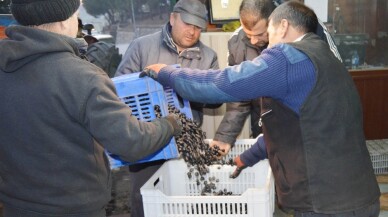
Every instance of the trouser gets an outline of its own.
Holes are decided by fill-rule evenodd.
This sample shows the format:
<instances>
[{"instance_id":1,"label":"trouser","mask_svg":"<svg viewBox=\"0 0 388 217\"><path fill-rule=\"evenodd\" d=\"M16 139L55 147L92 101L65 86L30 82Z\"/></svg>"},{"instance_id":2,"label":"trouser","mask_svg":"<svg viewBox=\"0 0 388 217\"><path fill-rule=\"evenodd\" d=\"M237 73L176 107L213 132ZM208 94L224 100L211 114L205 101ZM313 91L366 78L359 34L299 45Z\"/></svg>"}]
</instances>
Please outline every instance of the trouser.
<instances>
[{"instance_id":1,"label":"trouser","mask_svg":"<svg viewBox=\"0 0 388 217\"><path fill-rule=\"evenodd\" d=\"M131 165L129 167L129 173L131 181L130 192L130 205L131 212L130 210L131 217L144 217L143 203L141 194L140 189L151 177L162 165L165 161L166 160L159 160L161 161L156 161L139 164Z\"/></svg>"},{"instance_id":2,"label":"trouser","mask_svg":"<svg viewBox=\"0 0 388 217\"><path fill-rule=\"evenodd\" d=\"M295 211L294 217L378 217L380 212L380 203L378 199L377 201L373 203L373 204L363 208L348 212L335 214L324 214L312 212L301 212Z\"/></svg>"},{"instance_id":3,"label":"trouser","mask_svg":"<svg viewBox=\"0 0 388 217\"><path fill-rule=\"evenodd\" d=\"M78 214L62 214L64 215L52 213L50 214L45 214L32 211L24 210L12 207L5 204L4 203L3 212L3 217L106 217L106 213L105 208L92 212L85 214L80 213Z\"/></svg>"}]
</instances>

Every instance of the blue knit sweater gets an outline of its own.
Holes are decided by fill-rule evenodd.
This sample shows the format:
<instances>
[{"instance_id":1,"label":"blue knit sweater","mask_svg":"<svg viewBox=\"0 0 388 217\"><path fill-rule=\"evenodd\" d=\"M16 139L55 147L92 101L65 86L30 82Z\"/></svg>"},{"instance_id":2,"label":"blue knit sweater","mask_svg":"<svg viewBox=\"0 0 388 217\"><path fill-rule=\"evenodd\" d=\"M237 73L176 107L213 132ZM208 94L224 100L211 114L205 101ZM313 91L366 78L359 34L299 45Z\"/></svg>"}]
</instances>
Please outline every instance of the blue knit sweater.
<instances>
[{"instance_id":1,"label":"blue knit sweater","mask_svg":"<svg viewBox=\"0 0 388 217\"><path fill-rule=\"evenodd\" d=\"M164 67L160 72L158 76L158 81L175 89L182 97L192 101L207 103L216 103L248 100L260 97L270 97L280 102L291 109L298 115L301 107L314 86L316 81L315 67L311 61L305 54L288 44L279 44L263 51L260 56L251 61L247 61L243 62L239 65L228 67L223 70L199 70L183 68L177 68L170 66ZM256 144L250 149L241 154L241 159L246 165L250 166L267 157L264 140L260 137Z\"/></svg>"}]
</instances>

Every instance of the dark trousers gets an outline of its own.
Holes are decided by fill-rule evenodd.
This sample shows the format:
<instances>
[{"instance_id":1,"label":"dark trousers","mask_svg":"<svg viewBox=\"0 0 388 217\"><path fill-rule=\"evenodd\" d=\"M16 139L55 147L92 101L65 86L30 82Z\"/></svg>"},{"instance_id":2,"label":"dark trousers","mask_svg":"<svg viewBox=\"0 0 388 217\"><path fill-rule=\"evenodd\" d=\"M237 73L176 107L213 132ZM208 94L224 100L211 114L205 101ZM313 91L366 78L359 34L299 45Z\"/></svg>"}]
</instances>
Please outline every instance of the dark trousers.
<instances>
[{"instance_id":1,"label":"dark trousers","mask_svg":"<svg viewBox=\"0 0 388 217\"><path fill-rule=\"evenodd\" d=\"M371 205L367 206L367 207L348 212L336 214L324 214L312 212L299 212L295 211L295 213L294 217L378 217L380 212L380 203L378 199L376 202Z\"/></svg>"},{"instance_id":2,"label":"dark trousers","mask_svg":"<svg viewBox=\"0 0 388 217\"><path fill-rule=\"evenodd\" d=\"M155 161L146 163L131 165L129 167L129 173L131 181L130 192L130 209L131 217L144 217L143 203L141 194L140 189L151 177L162 165L165 161L166 160L162 160L158 161Z\"/></svg>"}]
</instances>

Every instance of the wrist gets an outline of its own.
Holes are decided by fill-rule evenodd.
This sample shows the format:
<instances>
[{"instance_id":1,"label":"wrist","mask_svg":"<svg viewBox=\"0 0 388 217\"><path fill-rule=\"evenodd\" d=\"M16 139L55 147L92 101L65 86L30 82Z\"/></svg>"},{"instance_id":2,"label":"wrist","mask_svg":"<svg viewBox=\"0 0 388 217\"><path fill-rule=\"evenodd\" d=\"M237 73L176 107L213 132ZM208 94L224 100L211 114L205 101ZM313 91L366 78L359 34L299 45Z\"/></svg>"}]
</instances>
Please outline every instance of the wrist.
<instances>
[{"instance_id":1,"label":"wrist","mask_svg":"<svg viewBox=\"0 0 388 217\"><path fill-rule=\"evenodd\" d=\"M240 156L237 156L234 160L234 161L236 165L236 166L240 168L241 167L245 167L245 163L241 160Z\"/></svg>"},{"instance_id":2,"label":"wrist","mask_svg":"<svg viewBox=\"0 0 388 217\"><path fill-rule=\"evenodd\" d=\"M182 129L182 125L180 120L178 116L171 114L167 116L166 119L172 126L173 128L173 134L174 136L178 136L181 133Z\"/></svg>"}]
</instances>

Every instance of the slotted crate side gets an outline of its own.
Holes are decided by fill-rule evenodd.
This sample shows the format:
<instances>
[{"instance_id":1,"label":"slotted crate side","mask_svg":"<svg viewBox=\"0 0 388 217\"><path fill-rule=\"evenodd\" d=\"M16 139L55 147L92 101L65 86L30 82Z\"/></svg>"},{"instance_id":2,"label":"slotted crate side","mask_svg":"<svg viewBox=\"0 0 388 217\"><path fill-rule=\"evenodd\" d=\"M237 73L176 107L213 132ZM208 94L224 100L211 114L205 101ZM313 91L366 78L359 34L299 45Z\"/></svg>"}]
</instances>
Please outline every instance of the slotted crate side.
<instances>
[{"instance_id":1,"label":"slotted crate side","mask_svg":"<svg viewBox=\"0 0 388 217\"><path fill-rule=\"evenodd\" d=\"M366 142L367 146L371 159L373 167L375 174L388 174L388 139L380 139L378 140L367 140ZM234 146L229 152L229 153L222 158L226 161L230 159L233 159L252 146L256 141L256 139L241 139L237 140ZM208 139L207 142L211 142L213 140Z\"/></svg>"},{"instance_id":2,"label":"slotted crate side","mask_svg":"<svg viewBox=\"0 0 388 217\"><path fill-rule=\"evenodd\" d=\"M234 146L225 157L225 159L229 159L232 158L232 159L236 157L242 153L246 150L250 148L256 143L257 139L239 139L238 141L237 139Z\"/></svg>"},{"instance_id":3,"label":"slotted crate side","mask_svg":"<svg viewBox=\"0 0 388 217\"><path fill-rule=\"evenodd\" d=\"M194 119L193 118L189 101L180 97L172 88L168 87L164 87L165 97L166 95L166 100L168 104L173 106L178 109L179 109L180 112L185 114L187 118L192 119Z\"/></svg>"},{"instance_id":4,"label":"slotted crate side","mask_svg":"<svg viewBox=\"0 0 388 217\"><path fill-rule=\"evenodd\" d=\"M150 121L156 118L156 115L154 111L154 106L156 105L160 105L163 117L167 111L164 108L166 103L160 100L163 99L163 92L161 91L155 91L157 92L153 92L135 95L120 98L122 102L126 104L130 107L132 111L132 115L137 117L138 120L149 121Z\"/></svg>"},{"instance_id":5,"label":"slotted crate side","mask_svg":"<svg viewBox=\"0 0 388 217\"><path fill-rule=\"evenodd\" d=\"M236 217L273 216L274 206L274 182L271 170L267 160L263 160L254 166L244 170L237 179L230 179L229 176L234 170L236 166L225 166L213 165L209 167L210 171L206 178L210 176L214 176L220 180L217 189L226 188L236 194L241 195L225 196L199 196L203 186L199 186L187 177L188 169L186 163L182 160L173 159L167 162L153 175L141 189L145 214L145 217L176 217L211 216L215 217L219 216Z\"/></svg>"},{"instance_id":6,"label":"slotted crate side","mask_svg":"<svg viewBox=\"0 0 388 217\"><path fill-rule=\"evenodd\" d=\"M370 154L373 167L374 171L376 175L384 174L388 174L388 139L383 139L379 140L367 140L367 147Z\"/></svg>"},{"instance_id":7,"label":"slotted crate side","mask_svg":"<svg viewBox=\"0 0 388 217\"><path fill-rule=\"evenodd\" d=\"M129 74L113 78L112 79L116 87L117 93L120 99L131 108L133 116L137 117L138 120L147 121L151 121L155 119L156 115L154 108L157 104L160 108L162 116L168 116L168 111L167 102L163 86L149 77L139 78L139 73L132 73ZM133 163L122 161L119 157L108 152L107 153L110 163L112 169L115 168L127 165L164 159L169 159L178 157L179 155L174 137L172 138L169 144L159 151Z\"/></svg>"}]
</instances>

